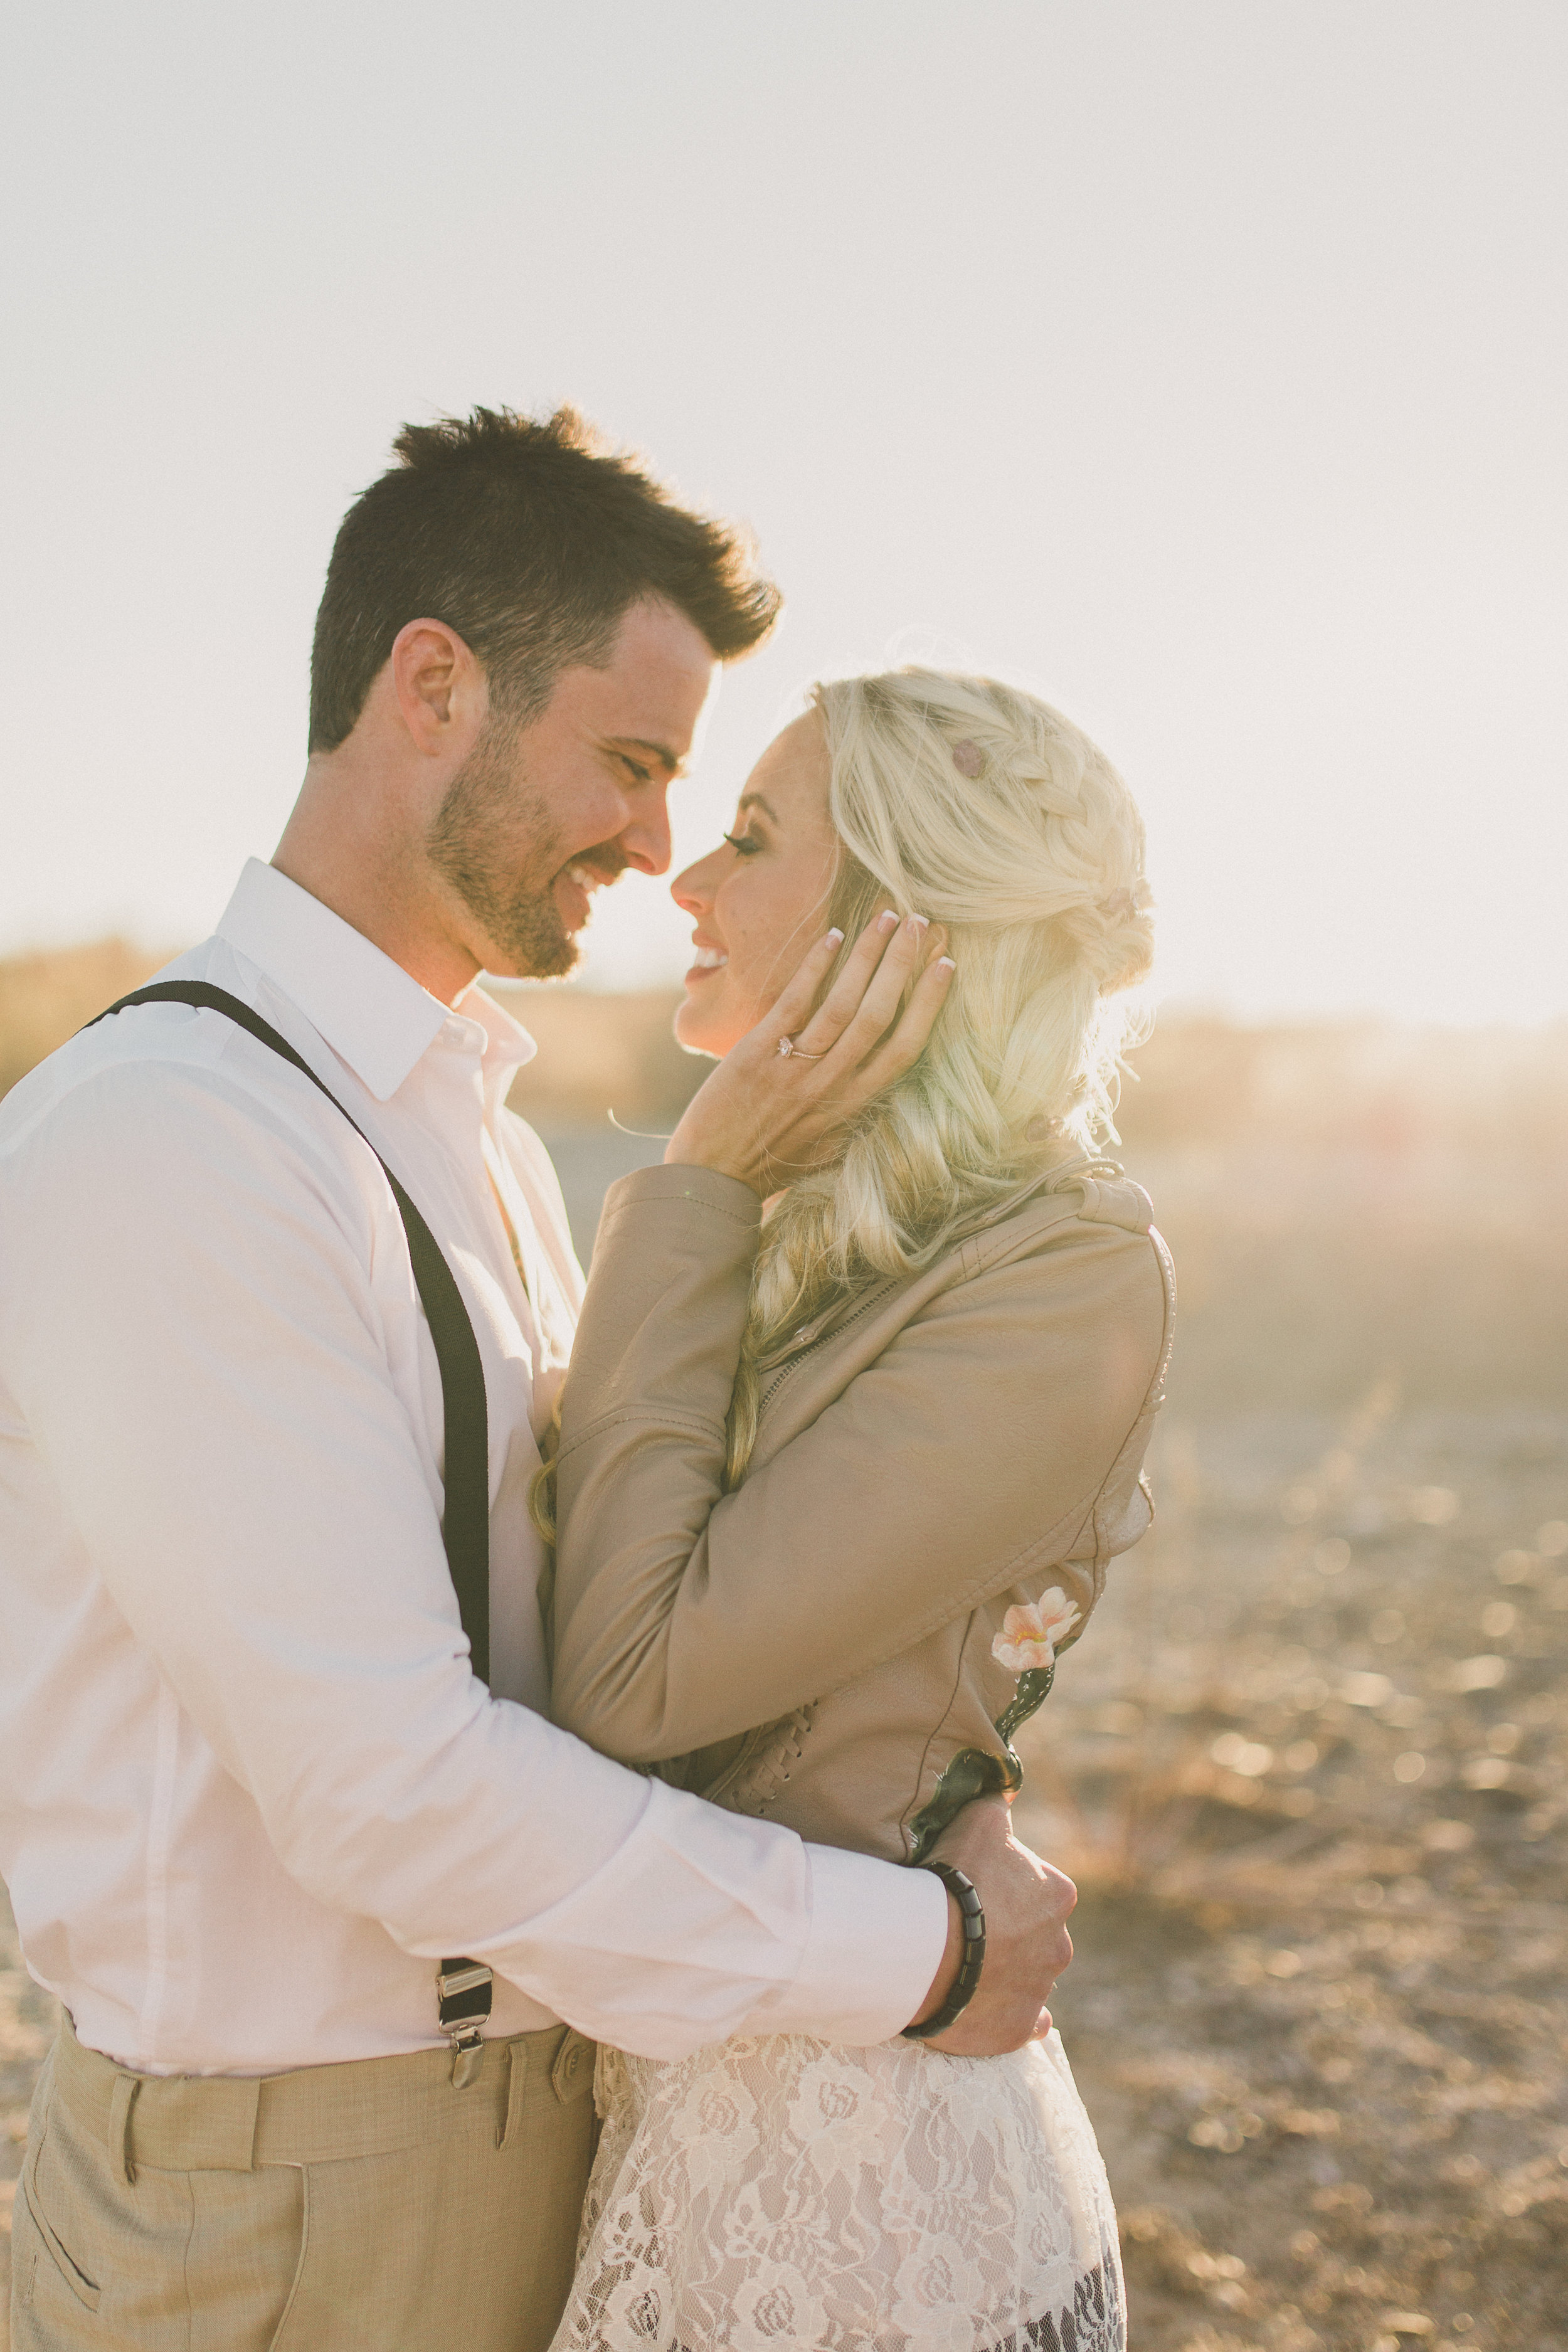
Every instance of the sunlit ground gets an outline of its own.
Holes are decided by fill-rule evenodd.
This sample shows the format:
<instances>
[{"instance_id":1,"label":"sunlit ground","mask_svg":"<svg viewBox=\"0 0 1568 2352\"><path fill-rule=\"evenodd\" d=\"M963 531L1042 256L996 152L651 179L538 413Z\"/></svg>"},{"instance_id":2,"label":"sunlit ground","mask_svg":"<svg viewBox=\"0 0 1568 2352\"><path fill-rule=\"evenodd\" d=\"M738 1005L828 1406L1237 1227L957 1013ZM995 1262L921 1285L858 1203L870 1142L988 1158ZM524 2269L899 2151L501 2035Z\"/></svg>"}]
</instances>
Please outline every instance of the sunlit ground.
<instances>
[{"instance_id":1,"label":"sunlit ground","mask_svg":"<svg viewBox=\"0 0 1568 2352\"><path fill-rule=\"evenodd\" d=\"M1170 1422L1154 1466L1163 1507L1159 1531L1121 1570L1031 1738L1026 1831L1079 1875L1079 1955L1057 2012L1104 2144L1118 2197L1140 2348L1235 2347L1560 2346L1568 2294L1568 1922L1563 1916L1564 1662L1568 1657L1568 1423L1543 1408L1402 1410L1391 1379L1336 1424L1287 1412Z\"/></svg>"}]
</instances>

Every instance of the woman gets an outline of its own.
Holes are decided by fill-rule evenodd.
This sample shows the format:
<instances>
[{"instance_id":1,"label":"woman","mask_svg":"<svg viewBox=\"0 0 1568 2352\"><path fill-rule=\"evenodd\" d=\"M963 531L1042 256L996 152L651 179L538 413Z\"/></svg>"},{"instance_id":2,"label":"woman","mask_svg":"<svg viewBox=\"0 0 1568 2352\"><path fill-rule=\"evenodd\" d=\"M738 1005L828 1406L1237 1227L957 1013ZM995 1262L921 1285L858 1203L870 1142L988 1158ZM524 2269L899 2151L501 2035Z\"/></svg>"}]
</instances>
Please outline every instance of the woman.
<instances>
[{"instance_id":1,"label":"woman","mask_svg":"<svg viewBox=\"0 0 1568 2352\"><path fill-rule=\"evenodd\" d=\"M897 917L935 919L921 990L946 989L924 1055L860 1107L825 1159L790 1169L786 1145L753 1189L691 1163L701 1095L658 1168L624 1179L608 1196L562 1419L553 1621L556 1718L605 1751L819 1842L920 1862L966 1797L1017 1785L1005 1733L1047 1681L1056 1643L1082 1630L1111 1558L1140 1537L1152 1516L1140 1473L1168 1350L1172 1283L1145 1196L1101 1158L1125 1023L1112 998L1151 961L1142 823L1121 781L1081 733L1035 698L988 680L914 670L820 686L752 772L731 835L673 885L697 929L679 1039L810 1096L851 1052L871 1084L892 1005L884 995L847 1040L834 985L816 1012L788 976L827 919L862 962ZM1099 2154L1055 2032L1005 2058L967 2059L918 2039L855 2050L785 2036L731 2042L669 2064L602 2053L604 2131L559 2350L858 2346L968 2352L1037 2344L1102 2352L1125 2343L1115 2223Z\"/></svg>"}]
</instances>

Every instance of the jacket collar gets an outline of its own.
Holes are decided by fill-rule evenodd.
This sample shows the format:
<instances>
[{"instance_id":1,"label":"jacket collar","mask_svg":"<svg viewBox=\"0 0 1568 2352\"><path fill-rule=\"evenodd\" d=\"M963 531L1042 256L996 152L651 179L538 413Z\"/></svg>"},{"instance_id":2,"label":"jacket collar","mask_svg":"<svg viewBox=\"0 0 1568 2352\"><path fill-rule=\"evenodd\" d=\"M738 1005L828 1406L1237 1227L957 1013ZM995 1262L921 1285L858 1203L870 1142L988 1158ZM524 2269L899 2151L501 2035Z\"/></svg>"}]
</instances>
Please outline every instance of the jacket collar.
<instances>
[{"instance_id":1,"label":"jacket collar","mask_svg":"<svg viewBox=\"0 0 1568 2352\"><path fill-rule=\"evenodd\" d=\"M444 1029L479 1030L487 1069L513 1068L531 1058L537 1048L528 1033L479 990L471 991L460 1013L436 999L393 960L315 898L272 867L254 858L247 861L216 934L247 958L295 1004L327 1044L380 1102L391 1098Z\"/></svg>"}]
</instances>

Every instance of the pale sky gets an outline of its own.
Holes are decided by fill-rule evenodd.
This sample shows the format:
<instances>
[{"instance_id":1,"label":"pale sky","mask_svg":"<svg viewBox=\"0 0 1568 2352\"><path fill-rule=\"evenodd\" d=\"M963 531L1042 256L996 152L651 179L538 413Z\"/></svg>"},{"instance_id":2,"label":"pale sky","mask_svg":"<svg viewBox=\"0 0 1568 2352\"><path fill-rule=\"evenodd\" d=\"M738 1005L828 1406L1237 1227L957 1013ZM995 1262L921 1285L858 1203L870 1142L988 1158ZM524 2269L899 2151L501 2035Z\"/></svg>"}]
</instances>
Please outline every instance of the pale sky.
<instances>
[{"instance_id":1,"label":"pale sky","mask_svg":"<svg viewBox=\"0 0 1568 2352\"><path fill-rule=\"evenodd\" d=\"M729 678L676 817L678 862L709 847L779 713L810 676L931 653L1022 678L1089 729L1126 775L1147 814L1167 998L1256 1015L1363 1010L1457 1022L1568 1014L1564 729L1566 8L1496 0L1235 0L1235 5L990 0L560 0L560 5L103 5L28 10L7 37L5 806L0 843L0 953L119 931L176 947L209 930L247 854L270 854L303 768L309 637L332 534L403 421L490 403L536 410L570 398L697 499L751 519L790 605L776 643ZM600 906L587 975L627 986L679 971L688 929L657 885L625 881Z\"/></svg>"}]
</instances>

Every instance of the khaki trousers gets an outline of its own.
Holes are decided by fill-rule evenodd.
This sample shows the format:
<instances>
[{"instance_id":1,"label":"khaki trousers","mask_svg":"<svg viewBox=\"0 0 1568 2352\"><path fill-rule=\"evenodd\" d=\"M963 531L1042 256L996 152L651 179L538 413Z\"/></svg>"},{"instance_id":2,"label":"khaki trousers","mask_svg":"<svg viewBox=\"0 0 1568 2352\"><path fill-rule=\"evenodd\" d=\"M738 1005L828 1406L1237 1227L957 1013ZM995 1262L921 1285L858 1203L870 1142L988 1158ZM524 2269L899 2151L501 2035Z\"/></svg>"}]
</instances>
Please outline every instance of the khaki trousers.
<instances>
[{"instance_id":1,"label":"khaki trousers","mask_svg":"<svg viewBox=\"0 0 1568 2352\"><path fill-rule=\"evenodd\" d=\"M67 2021L39 2077L13 2221L13 2352L542 2352L557 2323L572 2274L579 2215L595 2142L594 2045L563 2026L487 2044L478 2079L457 2090L446 2049L308 2069L260 2079L140 2076L80 2046Z\"/></svg>"}]
</instances>

